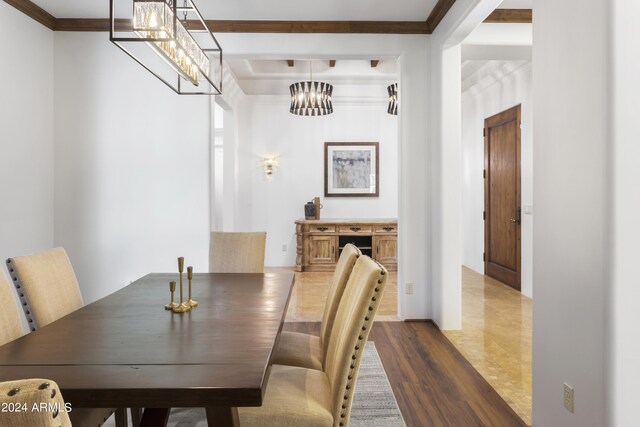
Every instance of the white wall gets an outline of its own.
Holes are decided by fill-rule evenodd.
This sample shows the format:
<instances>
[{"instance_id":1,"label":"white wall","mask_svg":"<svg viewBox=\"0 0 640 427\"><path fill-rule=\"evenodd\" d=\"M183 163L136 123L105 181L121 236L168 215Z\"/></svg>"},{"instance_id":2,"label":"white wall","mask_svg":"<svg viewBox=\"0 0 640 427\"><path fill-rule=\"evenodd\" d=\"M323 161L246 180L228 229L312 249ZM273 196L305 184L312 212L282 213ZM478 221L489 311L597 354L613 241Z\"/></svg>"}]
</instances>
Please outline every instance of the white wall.
<instances>
[{"instance_id":1,"label":"white wall","mask_svg":"<svg viewBox=\"0 0 640 427\"><path fill-rule=\"evenodd\" d=\"M482 177L484 166L484 140L482 134L485 119L521 103L521 207L533 206L533 127L532 80L531 63L528 63L496 81L491 79L492 83L484 87L482 81L464 92L462 98L462 199L462 264L484 275L484 263L482 257L484 250L484 222L482 218L484 207L484 181ZM523 208L521 232L521 292L528 297L532 297L533 215L525 214ZM500 75L500 70L495 71Z\"/></svg>"},{"instance_id":2,"label":"white wall","mask_svg":"<svg viewBox=\"0 0 640 427\"><path fill-rule=\"evenodd\" d=\"M640 96L640 58L637 54L640 50L640 36L636 20L640 14L640 2L616 0L612 2L612 20L613 40L612 106L611 110L613 150L610 159L610 176L613 181L613 190L610 194L611 200L613 225L610 230L613 259L609 266L611 277L607 288L608 302L605 317L608 321L606 333L607 338L605 346L606 351L607 399L607 425L620 427L638 424L638 384L640 380L640 341L637 336L640 323L640 311L637 306L640 296L640 287L638 283L638 243L640 239L640 225L638 218L640 203L638 188L640 181L640 170L637 165L640 154L639 134L637 122L638 100Z\"/></svg>"},{"instance_id":3,"label":"white wall","mask_svg":"<svg viewBox=\"0 0 640 427\"><path fill-rule=\"evenodd\" d=\"M33 20L4 2L0 2L0 39L4 40L2 58L0 62L0 79L3 83L0 95L0 178L4 188L0 203L0 257L3 265L6 258L49 249L53 244L53 79L53 32ZM4 268L0 268L0 274L8 276Z\"/></svg>"},{"instance_id":4,"label":"white wall","mask_svg":"<svg viewBox=\"0 0 640 427\"><path fill-rule=\"evenodd\" d=\"M536 204L533 255L534 300L533 315L533 425L549 427L600 427L605 425L605 397L604 356L607 351L604 339L605 326L608 320L604 312L605 295L612 290L606 272L609 253L607 246L610 179L607 165L611 144L608 121L610 29L608 19L611 2L607 0L591 0L586 8L582 0L537 0L534 5L535 13L533 53L534 135L534 199ZM563 406L563 381L575 387L575 413L571 414ZM637 197L638 172L635 167L633 187ZM637 341L636 322L630 338ZM635 387L631 399L637 403ZM635 197L629 191L625 197Z\"/></svg>"},{"instance_id":5,"label":"white wall","mask_svg":"<svg viewBox=\"0 0 640 427\"><path fill-rule=\"evenodd\" d=\"M387 114L387 102L359 102L345 103L334 100L334 114L321 117L301 117L292 115L289 111L289 97L247 96L239 118L239 210L235 226L237 230L267 230L266 266L295 266L296 248L294 220L304 218L303 204L320 195L322 202L321 218L397 218L398 208L398 117ZM324 197L324 142L379 142L380 157L379 172L380 196L375 198L365 197ZM270 181L266 180L261 161L264 156L276 156L279 160L278 170ZM380 93L386 93L386 86L380 85Z\"/></svg>"},{"instance_id":6,"label":"white wall","mask_svg":"<svg viewBox=\"0 0 640 427\"><path fill-rule=\"evenodd\" d=\"M187 265L193 265L195 271L208 271L209 211L209 97L178 96L112 44L105 33L70 33L56 32L55 37L55 224L54 243L66 248L75 268L85 302L90 302L111 293L149 272L176 271L176 257L184 255Z\"/></svg>"},{"instance_id":7,"label":"white wall","mask_svg":"<svg viewBox=\"0 0 640 427\"><path fill-rule=\"evenodd\" d=\"M428 66L431 38L420 35L371 35L299 34L294 37L284 34L222 34L217 38L226 51L226 58L299 59L312 57L320 59L348 59L399 58L401 94L403 112L399 116L399 177L400 187L398 216L399 222L399 314L401 318L431 318L431 299L430 250L428 231L430 216L428 209L429 187L428 156L430 141L429 129L430 115L430 70ZM405 283L414 283L414 295L404 295Z\"/></svg>"},{"instance_id":8,"label":"white wall","mask_svg":"<svg viewBox=\"0 0 640 427\"><path fill-rule=\"evenodd\" d=\"M443 329L459 329L461 325L461 154L461 49L460 44L499 4L501 0L458 0L449 10L431 37L430 63L431 105L430 151L428 160L430 168L430 232L429 241L431 260L432 293L431 302L433 320Z\"/></svg>"}]
</instances>

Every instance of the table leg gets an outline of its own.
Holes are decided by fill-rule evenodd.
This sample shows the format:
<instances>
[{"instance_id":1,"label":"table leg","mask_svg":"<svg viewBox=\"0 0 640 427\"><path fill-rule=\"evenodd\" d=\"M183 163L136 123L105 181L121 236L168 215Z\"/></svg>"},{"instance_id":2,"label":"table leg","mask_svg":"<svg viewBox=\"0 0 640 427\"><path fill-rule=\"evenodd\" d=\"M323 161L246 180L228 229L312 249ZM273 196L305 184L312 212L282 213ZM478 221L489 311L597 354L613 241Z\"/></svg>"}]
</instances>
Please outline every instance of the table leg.
<instances>
[{"instance_id":1,"label":"table leg","mask_svg":"<svg viewBox=\"0 0 640 427\"><path fill-rule=\"evenodd\" d=\"M140 423L140 427L166 427L168 422L170 412L170 408L145 408L143 412L142 419Z\"/></svg>"},{"instance_id":2,"label":"table leg","mask_svg":"<svg viewBox=\"0 0 640 427\"><path fill-rule=\"evenodd\" d=\"M140 427L140 424L142 416L142 408L130 408L131 412L132 423L133 427Z\"/></svg>"},{"instance_id":3,"label":"table leg","mask_svg":"<svg viewBox=\"0 0 640 427\"><path fill-rule=\"evenodd\" d=\"M115 414L115 421L116 427L127 427L128 425L127 408L117 408Z\"/></svg>"},{"instance_id":4,"label":"table leg","mask_svg":"<svg viewBox=\"0 0 640 427\"><path fill-rule=\"evenodd\" d=\"M238 427L240 426L237 408L229 407L207 407L206 411L208 426L211 427Z\"/></svg>"}]
</instances>

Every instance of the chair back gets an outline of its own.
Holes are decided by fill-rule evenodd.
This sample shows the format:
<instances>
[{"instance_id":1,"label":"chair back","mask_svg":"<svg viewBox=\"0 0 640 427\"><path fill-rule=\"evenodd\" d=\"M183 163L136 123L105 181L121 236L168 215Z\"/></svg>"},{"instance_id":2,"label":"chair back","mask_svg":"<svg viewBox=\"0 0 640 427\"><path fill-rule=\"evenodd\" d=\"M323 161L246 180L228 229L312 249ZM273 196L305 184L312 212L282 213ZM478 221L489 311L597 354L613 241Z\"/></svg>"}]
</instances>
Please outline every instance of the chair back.
<instances>
[{"instance_id":1,"label":"chair back","mask_svg":"<svg viewBox=\"0 0 640 427\"><path fill-rule=\"evenodd\" d=\"M264 268L265 249L266 239L266 232L212 232L210 244L210 257L209 270L213 273L264 273Z\"/></svg>"},{"instance_id":2,"label":"chair back","mask_svg":"<svg viewBox=\"0 0 640 427\"><path fill-rule=\"evenodd\" d=\"M320 334L322 349L322 354L326 355L328 349L330 336L340 301L343 296L346 285L350 275L357 260L362 254L360 250L355 246L351 244L346 244L341 253L333 275L322 320Z\"/></svg>"},{"instance_id":3,"label":"chair back","mask_svg":"<svg viewBox=\"0 0 640 427\"><path fill-rule=\"evenodd\" d=\"M84 305L76 277L67 254L63 248L56 248L51 250L31 255L15 257L7 260L7 265L15 285L31 330L42 327L80 308Z\"/></svg>"},{"instance_id":4,"label":"chair back","mask_svg":"<svg viewBox=\"0 0 640 427\"><path fill-rule=\"evenodd\" d=\"M365 255L359 257L353 269L337 311L325 361L325 371L328 376L332 392L332 412L334 420L334 426L348 426L355 387L361 360L377 309L388 278L388 274L385 268Z\"/></svg>"},{"instance_id":5,"label":"chair back","mask_svg":"<svg viewBox=\"0 0 640 427\"><path fill-rule=\"evenodd\" d=\"M27 407L29 410L3 410L0 416L0 427L71 427L69 415L64 401L57 384L53 380L39 379L25 379L0 383L0 403L3 408L18 408ZM47 410L33 410L34 406L40 409L42 404L46 405Z\"/></svg>"},{"instance_id":6,"label":"chair back","mask_svg":"<svg viewBox=\"0 0 640 427\"><path fill-rule=\"evenodd\" d=\"M2 307L0 310L0 346L1 346L23 335L23 331L18 310L11 289L2 272L0 272L0 306Z\"/></svg>"}]
</instances>

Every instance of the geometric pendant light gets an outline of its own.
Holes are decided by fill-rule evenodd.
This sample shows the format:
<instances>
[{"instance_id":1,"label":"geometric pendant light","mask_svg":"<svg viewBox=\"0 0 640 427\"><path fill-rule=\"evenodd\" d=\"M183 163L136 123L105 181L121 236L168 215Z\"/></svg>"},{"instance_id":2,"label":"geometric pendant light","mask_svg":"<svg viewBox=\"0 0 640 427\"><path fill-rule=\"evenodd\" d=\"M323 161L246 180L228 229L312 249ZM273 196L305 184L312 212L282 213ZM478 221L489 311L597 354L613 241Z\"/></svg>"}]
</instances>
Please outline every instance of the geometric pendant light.
<instances>
[{"instance_id":1,"label":"geometric pendant light","mask_svg":"<svg viewBox=\"0 0 640 427\"><path fill-rule=\"evenodd\" d=\"M399 84L395 83L387 87L388 95L388 109L387 111L389 114L396 115L398 114L399 99L398 94L398 85Z\"/></svg>"},{"instance_id":2,"label":"geometric pendant light","mask_svg":"<svg viewBox=\"0 0 640 427\"><path fill-rule=\"evenodd\" d=\"M291 102L290 107L290 113L303 116L321 116L333 113L332 97L333 89L333 85L323 82L314 82L312 78L311 60L310 62L310 77L309 81L298 82L290 85Z\"/></svg>"}]
</instances>

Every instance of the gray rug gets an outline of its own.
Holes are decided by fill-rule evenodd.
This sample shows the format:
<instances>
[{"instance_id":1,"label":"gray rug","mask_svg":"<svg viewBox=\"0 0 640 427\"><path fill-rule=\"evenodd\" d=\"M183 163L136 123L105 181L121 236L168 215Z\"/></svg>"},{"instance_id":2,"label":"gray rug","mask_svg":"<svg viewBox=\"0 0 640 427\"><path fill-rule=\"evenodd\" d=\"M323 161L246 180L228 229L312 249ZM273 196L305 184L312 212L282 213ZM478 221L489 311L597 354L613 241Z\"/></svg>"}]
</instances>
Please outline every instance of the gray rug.
<instances>
[{"instance_id":1,"label":"gray rug","mask_svg":"<svg viewBox=\"0 0 640 427\"><path fill-rule=\"evenodd\" d=\"M360 367L351 414L350 427L406 427L374 343L367 342ZM207 427L204 409L196 408L176 408L172 410L168 425L172 427ZM116 425L111 417L103 426L111 427Z\"/></svg>"}]
</instances>

